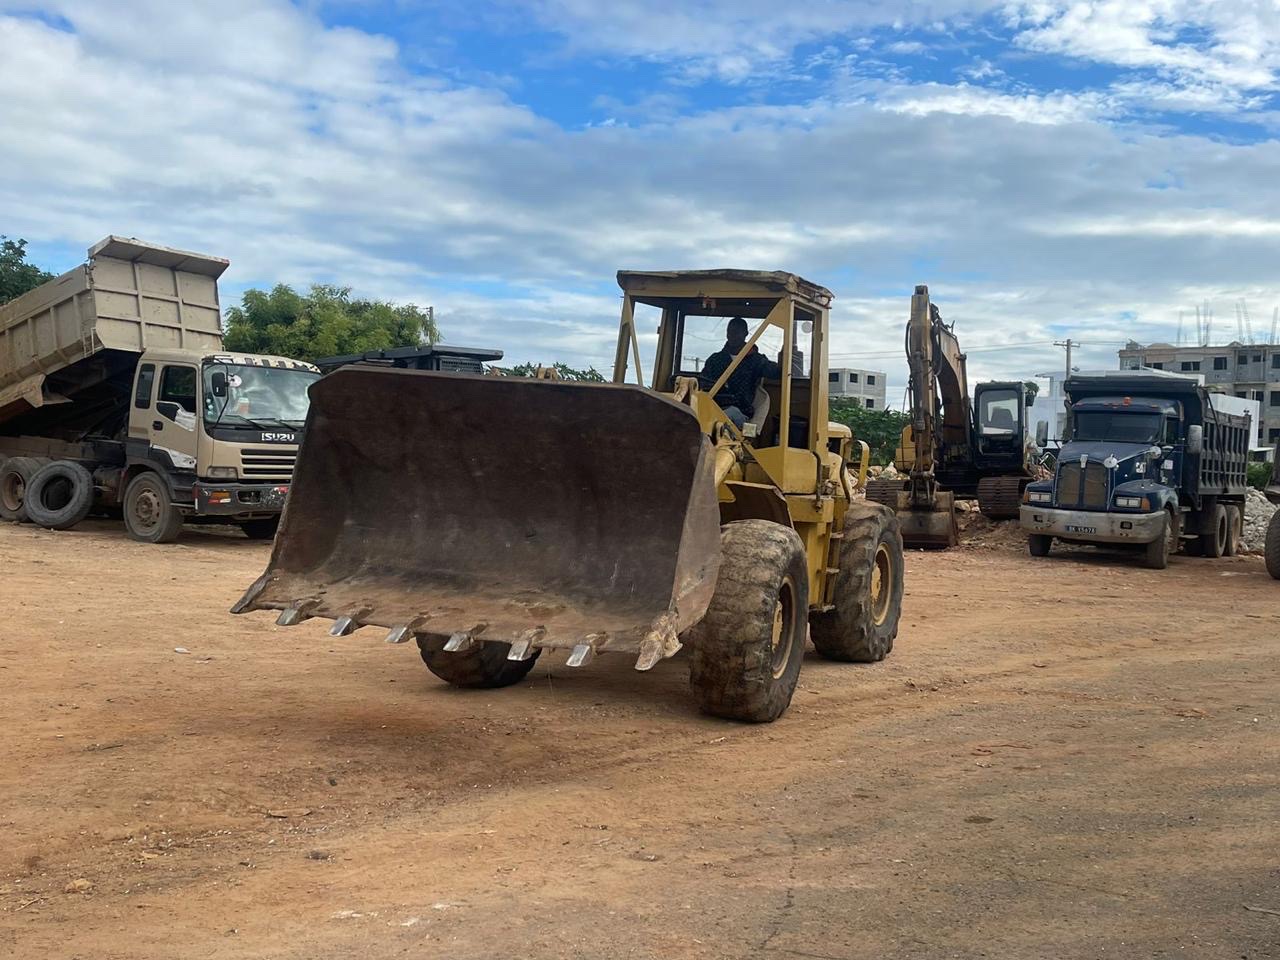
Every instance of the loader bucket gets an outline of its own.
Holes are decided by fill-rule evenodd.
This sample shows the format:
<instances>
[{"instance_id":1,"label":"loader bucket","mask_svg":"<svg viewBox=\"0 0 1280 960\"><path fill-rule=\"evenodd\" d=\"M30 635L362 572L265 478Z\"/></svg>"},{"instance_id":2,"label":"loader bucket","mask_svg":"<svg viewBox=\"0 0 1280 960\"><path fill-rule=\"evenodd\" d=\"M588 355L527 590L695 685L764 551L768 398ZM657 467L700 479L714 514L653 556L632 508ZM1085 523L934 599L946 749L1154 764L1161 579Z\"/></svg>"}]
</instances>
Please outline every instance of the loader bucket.
<instances>
[{"instance_id":1,"label":"loader bucket","mask_svg":"<svg viewBox=\"0 0 1280 960\"><path fill-rule=\"evenodd\" d=\"M903 491L898 494L898 507L897 512L904 546L911 548L944 549L954 546L959 542L958 528L954 512L954 498L952 492L940 491L936 493L934 503L930 506L912 505L909 491Z\"/></svg>"},{"instance_id":2,"label":"loader bucket","mask_svg":"<svg viewBox=\"0 0 1280 960\"><path fill-rule=\"evenodd\" d=\"M479 640L511 644L510 658L525 659L537 648L574 648L571 663L603 650L631 651L642 670L679 649L678 634L702 618L715 586L721 556L712 449L689 408L638 387L351 366L337 370L312 386L310 410L289 496L267 569L232 610L281 609L283 625L314 617L332 618L334 636L368 624L388 628L389 643L431 633L451 638L447 649L464 649Z\"/></svg>"}]
</instances>

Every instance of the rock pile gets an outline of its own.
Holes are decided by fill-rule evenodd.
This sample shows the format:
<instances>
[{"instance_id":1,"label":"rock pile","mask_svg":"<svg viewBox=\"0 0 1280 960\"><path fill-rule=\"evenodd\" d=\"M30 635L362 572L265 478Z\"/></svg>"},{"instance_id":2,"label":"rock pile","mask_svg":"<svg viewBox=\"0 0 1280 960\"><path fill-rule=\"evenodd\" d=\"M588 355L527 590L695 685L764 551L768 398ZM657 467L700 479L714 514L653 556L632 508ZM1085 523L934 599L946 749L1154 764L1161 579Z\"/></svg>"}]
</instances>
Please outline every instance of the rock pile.
<instances>
[{"instance_id":1,"label":"rock pile","mask_svg":"<svg viewBox=\"0 0 1280 960\"><path fill-rule=\"evenodd\" d=\"M1261 491L1251 488L1247 492L1244 515L1242 545L1245 550L1251 552L1261 552L1264 550L1267 527L1278 506L1269 502Z\"/></svg>"}]
</instances>

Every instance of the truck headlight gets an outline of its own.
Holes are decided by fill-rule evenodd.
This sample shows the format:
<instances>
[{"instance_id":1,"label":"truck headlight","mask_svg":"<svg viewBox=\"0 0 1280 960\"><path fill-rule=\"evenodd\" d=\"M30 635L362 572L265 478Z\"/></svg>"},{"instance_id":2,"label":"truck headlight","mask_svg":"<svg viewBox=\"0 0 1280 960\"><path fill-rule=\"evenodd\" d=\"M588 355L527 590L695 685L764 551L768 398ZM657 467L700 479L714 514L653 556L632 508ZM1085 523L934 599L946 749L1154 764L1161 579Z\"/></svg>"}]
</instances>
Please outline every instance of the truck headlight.
<instances>
[{"instance_id":1,"label":"truck headlight","mask_svg":"<svg viewBox=\"0 0 1280 960\"><path fill-rule=\"evenodd\" d=\"M1142 507L1142 499L1138 497L1120 496L1116 498L1116 504L1118 507L1136 509Z\"/></svg>"},{"instance_id":2,"label":"truck headlight","mask_svg":"<svg viewBox=\"0 0 1280 960\"><path fill-rule=\"evenodd\" d=\"M1030 491L1028 494L1028 501L1032 503L1050 503L1052 498L1050 492L1038 491Z\"/></svg>"},{"instance_id":3,"label":"truck headlight","mask_svg":"<svg viewBox=\"0 0 1280 960\"><path fill-rule=\"evenodd\" d=\"M207 477L211 479L238 479L238 469L235 467L209 467L206 473Z\"/></svg>"}]
</instances>

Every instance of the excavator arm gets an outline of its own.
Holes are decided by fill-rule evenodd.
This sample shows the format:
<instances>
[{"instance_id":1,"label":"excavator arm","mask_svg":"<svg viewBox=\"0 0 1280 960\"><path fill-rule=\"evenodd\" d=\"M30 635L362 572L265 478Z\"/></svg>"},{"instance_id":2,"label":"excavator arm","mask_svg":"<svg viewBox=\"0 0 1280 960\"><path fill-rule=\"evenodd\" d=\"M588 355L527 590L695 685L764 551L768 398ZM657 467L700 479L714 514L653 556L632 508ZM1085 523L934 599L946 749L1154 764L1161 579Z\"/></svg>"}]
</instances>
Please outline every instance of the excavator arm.
<instances>
[{"instance_id":1,"label":"excavator arm","mask_svg":"<svg viewBox=\"0 0 1280 960\"><path fill-rule=\"evenodd\" d=\"M909 472L912 503L927 508L933 508L937 492L936 471L950 457L966 454L969 445L972 415L968 391L966 358L952 327L943 322L939 310L930 300L927 285L915 287L906 334L906 352L910 376L909 389L914 464Z\"/></svg>"}]
</instances>

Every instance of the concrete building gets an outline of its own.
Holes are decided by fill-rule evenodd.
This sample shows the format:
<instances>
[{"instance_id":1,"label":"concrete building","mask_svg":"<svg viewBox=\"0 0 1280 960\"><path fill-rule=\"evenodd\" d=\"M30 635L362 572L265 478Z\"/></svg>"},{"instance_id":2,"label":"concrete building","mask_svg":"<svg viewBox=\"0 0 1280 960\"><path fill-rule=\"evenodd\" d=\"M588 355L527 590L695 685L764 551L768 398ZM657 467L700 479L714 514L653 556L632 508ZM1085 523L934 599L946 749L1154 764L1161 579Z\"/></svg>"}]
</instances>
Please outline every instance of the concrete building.
<instances>
[{"instance_id":1,"label":"concrete building","mask_svg":"<svg viewBox=\"0 0 1280 960\"><path fill-rule=\"evenodd\" d=\"M886 408L886 375L881 371L873 371L851 368L829 368L829 398L858 399L866 408L882 410Z\"/></svg>"},{"instance_id":2,"label":"concrete building","mask_svg":"<svg viewBox=\"0 0 1280 960\"><path fill-rule=\"evenodd\" d=\"M1176 346L1166 343L1155 343L1145 346L1131 340L1119 353L1121 369L1140 369L1144 367L1197 376L1209 390L1246 400L1257 401L1260 407L1259 444L1272 445L1280 440L1280 344L1243 344L1237 341L1221 346Z\"/></svg>"}]
</instances>

